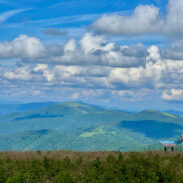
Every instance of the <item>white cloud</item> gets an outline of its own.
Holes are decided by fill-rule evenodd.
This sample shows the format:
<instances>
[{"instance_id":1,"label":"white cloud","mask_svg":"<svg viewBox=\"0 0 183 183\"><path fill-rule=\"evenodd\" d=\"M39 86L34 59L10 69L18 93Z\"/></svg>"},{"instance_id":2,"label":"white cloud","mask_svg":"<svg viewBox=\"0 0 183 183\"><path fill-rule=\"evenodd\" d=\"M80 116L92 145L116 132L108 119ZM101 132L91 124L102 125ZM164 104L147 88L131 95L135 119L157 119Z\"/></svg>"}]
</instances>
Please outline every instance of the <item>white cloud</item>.
<instances>
[{"instance_id":1,"label":"white cloud","mask_svg":"<svg viewBox=\"0 0 183 183\"><path fill-rule=\"evenodd\" d=\"M135 67L144 65L146 60L148 53L147 49L141 44L134 45L130 46L118 46L111 42L109 44L104 36L94 35L90 33L86 33L81 39L78 44L73 38L67 42L64 49L58 44L52 44L48 46L44 45L38 38L33 37L29 37L25 35L21 35L10 42L4 42L0 43L0 59L18 58L26 62L33 62L42 64L71 65L96 65L118 67Z\"/></svg>"},{"instance_id":2,"label":"white cloud","mask_svg":"<svg viewBox=\"0 0 183 183\"><path fill-rule=\"evenodd\" d=\"M44 70L48 69L48 65L44 64L37 64L36 67L35 66L33 70L36 72L40 71L44 71Z\"/></svg>"},{"instance_id":3,"label":"white cloud","mask_svg":"<svg viewBox=\"0 0 183 183\"><path fill-rule=\"evenodd\" d=\"M146 57L146 62L144 67L140 66L141 67L121 68L112 68L109 74L108 80L112 83L114 87L121 88L158 88L162 87L163 83L162 82L162 78L164 75L168 70L167 62L163 60L160 60L159 57L158 48L155 46L153 46L149 48L148 53L149 51L149 56Z\"/></svg>"},{"instance_id":4,"label":"white cloud","mask_svg":"<svg viewBox=\"0 0 183 183\"><path fill-rule=\"evenodd\" d=\"M160 56L166 59L179 60L181 60L179 61L183 60L183 39L178 39L180 40L175 40L173 43L172 41L168 48L164 49L162 49L160 53L162 55Z\"/></svg>"},{"instance_id":5,"label":"white cloud","mask_svg":"<svg viewBox=\"0 0 183 183\"><path fill-rule=\"evenodd\" d=\"M154 45L153 45L148 49L149 55L147 58L150 60L155 60L155 61L160 59L160 56L158 47Z\"/></svg>"},{"instance_id":6,"label":"white cloud","mask_svg":"<svg viewBox=\"0 0 183 183\"><path fill-rule=\"evenodd\" d=\"M182 22L183 12L183 1L181 0L169 0L168 6L167 9L167 15L165 21L165 33L168 34L169 34L173 36L182 35L183 33L183 26Z\"/></svg>"},{"instance_id":7,"label":"white cloud","mask_svg":"<svg viewBox=\"0 0 183 183\"><path fill-rule=\"evenodd\" d=\"M12 71L8 71L3 74L3 77L11 80L22 80L26 81L27 80L31 80L32 78L31 72L31 68L28 66L24 67L16 68L16 69Z\"/></svg>"},{"instance_id":8,"label":"white cloud","mask_svg":"<svg viewBox=\"0 0 183 183\"><path fill-rule=\"evenodd\" d=\"M68 41L63 49L57 44L47 46L42 43L39 39L22 35L10 42L6 42L0 43L0 55L2 59L2 63L8 58L20 58L19 64L11 67L7 66L0 66L0 84L2 84L13 88L17 83L17 86L26 85L30 84L35 87L31 89L33 95L42 95L38 93L43 91L42 87L47 87L54 90L54 87L59 87L84 88L83 92L74 92L68 95L76 99L77 95L74 93L79 93L78 98L84 97L89 99L89 95L96 97L101 97L106 92L92 92L96 89L100 90L120 91L113 94L123 97L132 98L144 97L140 93L133 91L141 91L141 93L145 93L150 90L163 92L162 97L165 100L177 100L181 99L183 87L183 62L162 57L162 49L159 49L157 46L153 45L147 48L141 44L126 46L128 45L117 45L112 42L108 42L105 36L94 35L89 32L82 37L80 41L72 40ZM171 46L173 51L182 52L182 41L180 41L172 44ZM58 52L62 52L61 56ZM29 61L30 58L32 62Z\"/></svg>"},{"instance_id":9,"label":"white cloud","mask_svg":"<svg viewBox=\"0 0 183 183\"><path fill-rule=\"evenodd\" d=\"M65 51L63 55L52 59L52 63L58 64L69 65L101 65L105 66L124 67L131 67L135 66L144 65L146 56L148 53L146 49L146 48L139 44L140 45L135 45L130 47L126 46L116 46L114 42L108 43L105 37L104 36L94 35L90 33L88 33L83 36L79 42L78 47L76 47L76 42L75 40L71 40L66 44L64 49Z\"/></svg>"},{"instance_id":10,"label":"white cloud","mask_svg":"<svg viewBox=\"0 0 183 183\"><path fill-rule=\"evenodd\" d=\"M25 11L29 10L31 9L20 9L16 10L12 10L4 12L0 14L0 23L2 23L9 19L11 17L17 14Z\"/></svg>"},{"instance_id":11,"label":"white cloud","mask_svg":"<svg viewBox=\"0 0 183 183\"><path fill-rule=\"evenodd\" d=\"M65 52L70 51L75 51L76 49L76 41L74 39L70 39L65 46L64 49Z\"/></svg>"},{"instance_id":12,"label":"white cloud","mask_svg":"<svg viewBox=\"0 0 183 183\"><path fill-rule=\"evenodd\" d=\"M46 54L46 49L44 45L42 44L40 40L34 37L29 37L25 35L21 35L17 38L16 38L11 42L4 42L0 43L0 58L17 58L34 59L44 57Z\"/></svg>"},{"instance_id":13,"label":"white cloud","mask_svg":"<svg viewBox=\"0 0 183 183\"><path fill-rule=\"evenodd\" d=\"M177 36L183 35L183 26L182 22L183 12L183 1L181 0L169 0L169 2L167 8L167 12L165 16L165 18L160 12L159 8L152 5L141 5L137 7L134 11L132 15L128 16L118 15L117 14L111 15L104 15L92 24L91 28L98 32L118 35L129 36L143 35L150 34L154 34Z\"/></svg>"},{"instance_id":14,"label":"white cloud","mask_svg":"<svg viewBox=\"0 0 183 183\"><path fill-rule=\"evenodd\" d=\"M183 62L177 61L177 62L170 60L163 60L158 57L158 50L154 45L148 50L150 54L146 59L145 66L133 67L129 68L115 67L93 66L73 66L56 65L38 64L34 66L29 65L29 66L22 65L22 66L11 69L1 67L0 82L13 87L20 81L25 84L31 82L31 86L36 86L31 90L36 91L41 91L41 89L36 87L48 87L55 86L77 88L85 88L84 92L73 92L75 93L79 93L78 97L85 96L83 97L88 98L91 94L94 98L101 97L105 94L104 90L109 90L113 91L115 90L117 91L112 93L121 97L127 97L133 100L138 99L144 95L146 95L148 91L153 90L151 91L161 90L163 93L162 98L165 100L175 100L181 99L182 93L179 91L183 91ZM94 89L99 89L96 91L104 91L95 94ZM74 99L78 96L72 94ZM33 95L39 95L39 92L38 92ZM172 87L175 90L171 90Z\"/></svg>"},{"instance_id":15,"label":"white cloud","mask_svg":"<svg viewBox=\"0 0 183 183\"><path fill-rule=\"evenodd\" d=\"M93 88L107 88L111 89L132 88L156 88L165 87L168 79L173 84L177 76L174 74L168 74L172 72L181 74L180 70L181 66L180 64L176 66L173 61L161 59L159 53L158 47L152 46L147 50L143 45L123 46L117 46L113 43L107 43L103 36L95 36L91 34L87 34L80 40L80 47L73 47L77 42L70 41L66 45L64 53L62 56L55 56L54 54L41 59L35 58L33 63L39 63L33 67L20 66L13 70L4 72L3 77L12 80L18 79L23 80L31 80L36 82L40 82L52 84L64 85ZM14 40L28 39L27 35L22 38L18 38ZM20 50L20 46L15 49ZM71 43L71 47L67 46ZM26 46L23 47L21 49L25 49ZM50 63L54 63L54 65L50 65ZM25 50L23 54L26 54ZM46 46L44 46L45 50Z\"/></svg>"},{"instance_id":16,"label":"white cloud","mask_svg":"<svg viewBox=\"0 0 183 183\"><path fill-rule=\"evenodd\" d=\"M81 48L85 54L96 51L98 49L104 48L101 45L106 43L106 39L102 36L93 36L92 34L88 33L87 34L86 33L80 41L80 44Z\"/></svg>"},{"instance_id":17,"label":"white cloud","mask_svg":"<svg viewBox=\"0 0 183 183\"><path fill-rule=\"evenodd\" d=\"M171 89L169 90L165 90L162 95L162 98L169 101L183 101L183 89Z\"/></svg>"},{"instance_id":18,"label":"white cloud","mask_svg":"<svg viewBox=\"0 0 183 183\"><path fill-rule=\"evenodd\" d=\"M54 56L59 56L63 55L64 50L63 49L59 44L52 44L48 46L47 49L47 57Z\"/></svg>"},{"instance_id":19,"label":"white cloud","mask_svg":"<svg viewBox=\"0 0 183 183\"><path fill-rule=\"evenodd\" d=\"M157 7L146 5L147 6L140 5L135 9L133 14L130 16L112 15L104 15L95 22L93 23L92 28L97 31L106 33L110 33L120 35L125 35L129 36L134 35L142 35L151 33L155 33L159 32L161 27L163 24L163 22L159 14L159 10Z\"/></svg>"}]
</instances>

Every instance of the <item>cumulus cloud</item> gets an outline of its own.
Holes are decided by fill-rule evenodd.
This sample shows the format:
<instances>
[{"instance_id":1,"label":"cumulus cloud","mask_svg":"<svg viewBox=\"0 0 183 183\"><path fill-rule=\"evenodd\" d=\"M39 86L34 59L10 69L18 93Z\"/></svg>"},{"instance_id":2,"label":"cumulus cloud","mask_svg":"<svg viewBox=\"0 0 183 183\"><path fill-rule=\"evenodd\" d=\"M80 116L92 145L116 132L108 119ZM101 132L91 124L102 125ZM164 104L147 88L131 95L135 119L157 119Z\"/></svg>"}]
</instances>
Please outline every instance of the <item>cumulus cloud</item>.
<instances>
[{"instance_id":1,"label":"cumulus cloud","mask_svg":"<svg viewBox=\"0 0 183 183\"><path fill-rule=\"evenodd\" d=\"M66 65L32 64L29 65L19 64L13 69L8 68L4 69L1 66L0 79L0 83L11 83L11 85L17 81L25 82L27 83L31 82L31 86L37 85L47 87L55 86L77 88L83 88L91 90L95 89L117 91L112 94L116 94L122 97L126 97L133 98L139 96L143 98L142 91L145 91L145 94L150 90L154 91L159 90L163 91L162 98L165 100L179 100L182 95L181 91L183 90L183 62L170 60L165 60L159 57L159 49L155 46L153 46L148 49L148 55L144 66L132 67L128 68L122 67L116 67L96 65L91 66L83 65ZM75 93L79 93L78 97L85 95L87 98L87 93L73 92ZM40 91L40 88L34 88L34 91ZM76 95L73 95L73 98L76 98ZM175 90L171 90L172 87Z\"/></svg>"},{"instance_id":2,"label":"cumulus cloud","mask_svg":"<svg viewBox=\"0 0 183 183\"><path fill-rule=\"evenodd\" d=\"M183 60L183 49L182 51L178 51L170 49L165 49L167 50L162 50L161 52L161 56L166 59L179 60Z\"/></svg>"},{"instance_id":3,"label":"cumulus cloud","mask_svg":"<svg viewBox=\"0 0 183 183\"><path fill-rule=\"evenodd\" d=\"M162 95L162 98L168 101L183 101L183 89L171 89L169 90L165 90Z\"/></svg>"},{"instance_id":4,"label":"cumulus cloud","mask_svg":"<svg viewBox=\"0 0 183 183\"><path fill-rule=\"evenodd\" d=\"M122 67L134 67L138 66L143 65L145 64L145 60L148 53L145 47L140 44L131 46L120 46L114 45L116 44L112 42L110 43L109 44L104 36L94 35L90 33L86 33L81 39L78 44L77 44L75 40L71 39L66 44L64 49L64 53L61 57L53 58L52 61L53 62L57 64L70 65L99 65L103 66Z\"/></svg>"},{"instance_id":5,"label":"cumulus cloud","mask_svg":"<svg viewBox=\"0 0 183 183\"><path fill-rule=\"evenodd\" d=\"M144 67L140 66L141 67L121 68L112 68L109 74L108 80L117 88L149 88L153 89L162 87L163 85L162 79L164 75L165 72L166 74L168 69L167 64L167 62L163 60L160 60L159 55L158 48L155 46L153 46L149 48L148 53L149 51L149 56L146 57L146 62Z\"/></svg>"},{"instance_id":6,"label":"cumulus cloud","mask_svg":"<svg viewBox=\"0 0 183 183\"><path fill-rule=\"evenodd\" d=\"M84 37L80 40L80 44L82 51L83 49L83 52L87 54L88 53L93 52L99 49L103 50L104 51L105 51L106 46L102 46L105 44L106 44L106 40L104 36L100 36L96 35L94 36L91 34L87 33L87 34L84 35L86 36L82 36Z\"/></svg>"},{"instance_id":7,"label":"cumulus cloud","mask_svg":"<svg viewBox=\"0 0 183 183\"><path fill-rule=\"evenodd\" d=\"M11 59L9 58L17 59L15 58L25 60L27 61L30 60L33 62L39 62L39 59L47 59L51 57L57 57L63 55L64 51L62 47L58 44L52 44L47 46L40 41L41 40L35 37L30 37L26 35L20 35L20 36L16 38L12 41L5 41L0 43L0 59Z\"/></svg>"},{"instance_id":8,"label":"cumulus cloud","mask_svg":"<svg viewBox=\"0 0 183 183\"><path fill-rule=\"evenodd\" d=\"M122 52L124 56L135 57L144 57L148 56L148 52L146 48L141 44L137 44L139 45L132 45L128 47L124 47L122 50Z\"/></svg>"},{"instance_id":9,"label":"cumulus cloud","mask_svg":"<svg viewBox=\"0 0 183 183\"><path fill-rule=\"evenodd\" d=\"M139 35L159 32L161 27L163 24L163 22L161 18L159 13L159 9L157 7L146 5L147 6L140 5L135 9L133 14L130 16L111 15L104 15L95 22L93 23L92 28L97 31L99 32L106 33L110 33L120 35L125 35L130 36L135 35Z\"/></svg>"},{"instance_id":10,"label":"cumulus cloud","mask_svg":"<svg viewBox=\"0 0 183 183\"><path fill-rule=\"evenodd\" d=\"M181 60L179 61L183 60L183 39L179 39L181 40L177 40L171 43L168 48L164 49L162 49L160 53L162 55L160 56L166 59L179 60Z\"/></svg>"},{"instance_id":11,"label":"cumulus cloud","mask_svg":"<svg viewBox=\"0 0 183 183\"><path fill-rule=\"evenodd\" d=\"M165 14L163 14L159 8L152 5L141 5L135 8L134 12L129 16L125 16L117 14L113 14L104 15L92 24L91 28L97 32L105 34L95 34L91 32L86 33L79 39L74 39L70 38L66 44L60 42L48 44L43 42L38 38L25 35L21 35L11 41L0 42L0 59L1 63L0 68L0 96L4 91L4 95L13 96L25 95L26 94L41 98L43 95L52 97L55 91L59 96L64 96L64 91L69 99L79 100L83 98L88 99L92 98L109 99L114 95L116 99L125 98L132 101L149 96L157 94L159 98L168 101L183 101L183 95L183 26L182 22L183 12L183 0L169 0ZM105 33L109 34L127 36L129 38L130 36L149 35L155 34L166 36L167 41L160 46L155 45L145 46L141 43L130 45L128 41L127 45L122 42L115 42L115 37L110 37ZM60 29L48 28L43 31L44 35L59 36L66 34ZM0 22L4 22L10 17L22 11L18 11L6 12L0 15Z\"/></svg>"},{"instance_id":12,"label":"cumulus cloud","mask_svg":"<svg viewBox=\"0 0 183 183\"><path fill-rule=\"evenodd\" d=\"M173 36L177 36L181 35L182 37L183 31L183 25L181 20L183 16L183 8L182 10L183 5L183 1L181 0L169 0L169 2L167 8L167 13L165 21L165 33L170 35Z\"/></svg>"},{"instance_id":13,"label":"cumulus cloud","mask_svg":"<svg viewBox=\"0 0 183 183\"><path fill-rule=\"evenodd\" d=\"M31 70L29 66L25 66L27 67L22 67L16 68L16 69L12 71L8 71L3 74L3 77L11 80L22 80L27 81L25 80L30 80L32 79Z\"/></svg>"},{"instance_id":14,"label":"cumulus cloud","mask_svg":"<svg viewBox=\"0 0 183 183\"><path fill-rule=\"evenodd\" d=\"M94 89L116 91L111 93L124 97L133 98L138 96L143 97L140 93L146 93L146 91L162 91L162 99L170 101L171 100L178 100L182 98L183 82L183 62L179 60L173 60L168 57L163 56L163 50L154 45L147 48L141 44L131 45L117 45L113 42L108 42L105 36L99 35L95 35L91 33L87 33L78 41L72 39L67 42L63 48L58 44L52 44L48 46L44 45L38 38L22 35L10 42L4 42L0 43L0 56L3 61L10 58L19 58L18 62L15 66L9 67L0 66L0 84L15 87L16 83L22 83L18 86L24 86L31 82L31 86L35 86L32 90L33 95L41 95L43 90L47 90L47 88L61 87L82 88L93 91ZM171 44L172 52L182 52L182 40L180 40ZM76 99L78 93L78 98L85 96L87 99L87 92L83 93L78 91L72 93L70 96ZM31 62L27 61L31 58Z\"/></svg>"},{"instance_id":15,"label":"cumulus cloud","mask_svg":"<svg viewBox=\"0 0 183 183\"><path fill-rule=\"evenodd\" d=\"M43 71L48 69L48 65L44 64L37 64L34 68L33 70L36 72Z\"/></svg>"},{"instance_id":16,"label":"cumulus cloud","mask_svg":"<svg viewBox=\"0 0 183 183\"><path fill-rule=\"evenodd\" d=\"M34 59L44 57L46 54L46 49L44 45L42 44L40 40L34 37L29 37L26 35L20 35L20 36L16 38L11 42L6 41L1 43L0 44L0 58L17 58Z\"/></svg>"},{"instance_id":17,"label":"cumulus cloud","mask_svg":"<svg viewBox=\"0 0 183 183\"><path fill-rule=\"evenodd\" d=\"M146 62L144 66L126 68L124 67L116 67L97 65L90 66L84 65L56 65L52 67L46 64L38 64L31 69L25 69L25 65L17 69L24 70L28 73L23 73L23 75L32 77L26 77L22 76L22 77L32 79L33 76L37 77L37 81L42 79L42 80L51 84L57 84L65 86L73 86L95 88L122 89L129 88L127 89L134 88L160 88L163 84L163 78L169 70L173 72L173 65L176 69L175 65L167 64L169 63L159 60L154 60L157 56L154 50L158 51L155 46L148 50L150 56L146 57ZM14 73L8 72L4 75L9 79L14 79L17 77L16 70L15 71Z\"/></svg>"},{"instance_id":18,"label":"cumulus cloud","mask_svg":"<svg viewBox=\"0 0 183 183\"><path fill-rule=\"evenodd\" d=\"M70 39L65 46L64 49L65 52L70 51L75 51L76 49L76 41L74 39Z\"/></svg>"},{"instance_id":19,"label":"cumulus cloud","mask_svg":"<svg viewBox=\"0 0 183 183\"><path fill-rule=\"evenodd\" d=\"M101 33L105 33L126 36L146 35L149 34L158 34L167 36L168 35L178 36L183 35L183 25L181 21L183 16L183 1L181 0L169 0L169 2L167 8L167 12L165 16L161 15L159 8L152 5L141 5L137 7L134 11L132 15L128 16L118 15L117 14L111 15L104 15L92 24L91 27L94 30Z\"/></svg>"},{"instance_id":20,"label":"cumulus cloud","mask_svg":"<svg viewBox=\"0 0 183 183\"><path fill-rule=\"evenodd\" d=\"M53 45L49 45L47 48L47 56L59 56L63 55L64 51L62 47L58 44L51 44Z\"/></svg>"},{"instance_id":21,"label":"cumulus cloud","mask_svg":"<svg viewBox=\"0 0 183 183\"><path fill-rule=\"evenodd\" d=\"M157 46L151 46L148 50L141 44L126 46L118 46L113 43L107 43L105 36L94 35L90 33L86 33L81 39L78 44L75 40L70 39L63 49L58 45L45 46L38 39L25 36L21 36L10 42L0 44L0 53L5 54L8 59L8 52L10 55L10 50L15 49L11 52L11 56L15 55L20 58L34 58L35 67L32 67L20 64L17 65L16 69L7 71L2 76L7 79L34 80L47 82L51 84L56 84L85 87L109 88L113 89L130 88L156 88L165 87L165 83L172 82L170 83L175 83L177 75L183 74L180 69L183 65L181 61L178 65L172 62L174 61L162 59L160 56L160 52ZM11 47L3 52L1 50L6 48ZM34 49L30 51L29 52L29 47ZM24 46L20 45L23 41ZM5 44L5 47L1 46ZM33 45L37 45L33 48ZM42 55L39 53L45 53ZM20 52L21 49L24 50Z\"/></svg>"},{"instance_id":22,"label":"cumulus cloud","mask_svg":"<svg viewBox=\"0 0 183 183\"><path fill-rule=\"evenodd\" d=\"M116 67L134 67L141 66L145 65L146 59L148 52L146 48L141 44L134 45L128 46L121 46L117 45L113 42L108 42L105 36L94 35L90 33L86 33L78 42L74 39L70 39L63 48L58 44L52 44L48 46L44 44L37 38L33 37L29 37L26 35L21 35L10 42L4 42L0 43L0 58L3 59L17 58L22 60L25 62L32 62L45 64L66 65L96 65Z\"/></svg>"}]
</instances>

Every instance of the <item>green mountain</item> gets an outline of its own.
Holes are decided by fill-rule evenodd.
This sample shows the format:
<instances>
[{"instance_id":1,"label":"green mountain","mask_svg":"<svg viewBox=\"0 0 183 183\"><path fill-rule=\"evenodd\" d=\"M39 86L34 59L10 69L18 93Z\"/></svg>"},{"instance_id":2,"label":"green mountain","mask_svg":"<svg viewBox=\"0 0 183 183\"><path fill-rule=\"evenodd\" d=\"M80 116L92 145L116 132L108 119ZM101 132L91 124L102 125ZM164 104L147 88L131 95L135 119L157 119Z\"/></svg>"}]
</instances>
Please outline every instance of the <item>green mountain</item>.
<instances>
[{"instance_id":1,"label":"green mountain","mask_svg":"<svg viewBox=\"0 0 183 183\"><path fill-rule=\"evenodd\" d=\"M41 109L41 108L51 106L56 104L56 102L38 102L30 103L22 104L18 104L2 103L0 101L0 115L7 114L15 112L23 112L32 110Z\"/></svg>"},{"instance_id":2,"label":"green mountain","mask_svg":"<svg viewBox=\"0 0 183 183\"><path fill-rule=\"evenodd\" d=\"M120 111L121 110L106 109L94 106L78 103L61 103L44 108L25 112L18 112L0 116L0 150L57 150L61 149L66 150L96 151L101 150L117 150L128 151L143 150L151 148L160 148L159 140L177 140L183 132L183 117L178 116L171 114L152 110L148 110L137 113L131 113Z\"/></svg>"}]
</instances>

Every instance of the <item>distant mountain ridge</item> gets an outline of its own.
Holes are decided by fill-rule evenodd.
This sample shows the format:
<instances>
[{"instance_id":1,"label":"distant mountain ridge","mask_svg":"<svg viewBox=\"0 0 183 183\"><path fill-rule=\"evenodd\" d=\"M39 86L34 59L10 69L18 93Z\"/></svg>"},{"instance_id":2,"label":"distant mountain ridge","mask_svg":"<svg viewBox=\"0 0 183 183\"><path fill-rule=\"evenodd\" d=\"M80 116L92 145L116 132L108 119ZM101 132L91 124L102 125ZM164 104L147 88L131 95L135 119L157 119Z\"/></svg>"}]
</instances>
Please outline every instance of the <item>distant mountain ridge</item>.
<instances>
[{"instance_id":1,"label":"distant mountain ridge","mask_svg":"<svg viewBox=\"0 0 183 183\"><path fill-rule=\"evenodd\" d=\"M15 112L23 112L33 110L39 109L53 105L58 104L55 102L33 102L33 103L17 104L9 104L11 103L0 104L0 115L7 114Z\"/></svg>"},{"instance_id":2,"label":"distant mountain ridge","mask_svg":"<svg viewBox=\"0 0 183 183\"><path fill-rule=\"evenodd\" d=\"M167 110L166 112L170 114L178 115L179 116L183 116L183 111L171 110Z\"/></svg>"},{"instance_id":3,"label":"distant mountain ridge","mask_svg":"<svg viewBox=\"0 0 183 183\"><path fill-rule=\"evenodd\" d=\"M17 112L1 116L0 117L0 150L57 150L61 149L66 150L96 151L101 150L117 150L126 151L145 150L149 148L159 148L161 147L159 143L160 140L177 140L183 132L183 117L163 112L151 110L145 110L138 113L131 113L113 109L108 109L76 102L66 102L50 105L42 108L24 112Z\"/></svg>"}]
</instances>

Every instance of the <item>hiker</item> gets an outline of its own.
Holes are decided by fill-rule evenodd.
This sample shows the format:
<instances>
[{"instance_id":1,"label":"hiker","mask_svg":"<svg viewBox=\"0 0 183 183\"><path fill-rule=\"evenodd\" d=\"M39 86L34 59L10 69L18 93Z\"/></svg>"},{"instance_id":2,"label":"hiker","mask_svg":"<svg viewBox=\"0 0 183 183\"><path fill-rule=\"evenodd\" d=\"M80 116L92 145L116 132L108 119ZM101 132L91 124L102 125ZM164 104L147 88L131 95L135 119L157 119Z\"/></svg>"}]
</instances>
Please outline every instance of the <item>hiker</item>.
<instances>
[{"instance_id":1,"label":"hiker","mask_svg":"<svg viewBox=\"0 0 183 183\"><path fill-rule=\"evenodd\" d=\"M181 136L181 141L183 146L183 133Z\"/></svg>"}]
</instances>

